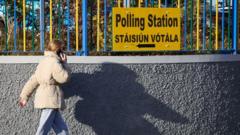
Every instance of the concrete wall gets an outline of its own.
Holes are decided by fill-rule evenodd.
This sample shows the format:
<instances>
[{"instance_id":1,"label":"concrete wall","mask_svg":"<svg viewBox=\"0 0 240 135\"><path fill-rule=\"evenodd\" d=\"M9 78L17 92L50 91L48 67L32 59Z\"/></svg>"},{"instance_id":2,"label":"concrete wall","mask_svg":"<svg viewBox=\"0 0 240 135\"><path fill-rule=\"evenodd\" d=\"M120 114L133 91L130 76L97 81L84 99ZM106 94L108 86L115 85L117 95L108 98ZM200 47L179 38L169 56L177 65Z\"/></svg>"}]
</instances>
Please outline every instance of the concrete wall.
<instances>
[{"instance_id":1,"label":"concrete wall","mask_svg":"<svg viewBox=\"0 0 240 135\"><path fill-rule=\"evenodd\" d=\"M215 134L224 135L233 135L240 134L240 63L235 59L234 61L222 62L211 61L184 63L184 61L177 63L140 63L142 64L128 62L124 64L118 63L112 63L104 64L101 62L79 64L81 63L71 63L72 72L72 81L63 87L68 108L62 112L72 135L160 135L176 135L174 134L185 135L211 135ZM40 111L33 108L33 99L30 100L26 108L22 109L17 104L19 94L23 86L35 69L37 65L36 63L6 63L0 64L0 75L1 79L0 84L0 135L33 135L38 125L40 115ZM82 58L87 61L90 58ZM191 59L196 57L188 56Z\"/></svg>"}]
</instances>

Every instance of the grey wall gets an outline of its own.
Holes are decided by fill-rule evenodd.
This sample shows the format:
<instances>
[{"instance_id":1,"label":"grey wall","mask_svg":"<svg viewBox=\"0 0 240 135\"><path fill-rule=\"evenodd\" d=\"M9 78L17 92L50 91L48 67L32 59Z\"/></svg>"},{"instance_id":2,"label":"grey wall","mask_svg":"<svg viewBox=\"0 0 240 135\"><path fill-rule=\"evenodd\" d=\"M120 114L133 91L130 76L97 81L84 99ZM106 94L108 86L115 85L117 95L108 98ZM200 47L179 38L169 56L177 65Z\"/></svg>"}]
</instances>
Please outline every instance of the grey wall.
<instances>
[{"instance_id":1,"label":"grey wall","mask_svg":"<svg viewBox=\"0 0 240 135\"><path fill-rule=\"evenodd\" d=\"M63 86L65 93L68 108L63 111L63 115L68 125L72 135L156 135L192 134L203 135L224 134L231 135L240 134L240 62L220 62L218 63L164 64L70 64L73 71L71 82ZM36 64L0 64L0 75L1 79L0 84L0 135L33 135L37 128L40 115L40 111L33 108L33 99L31 99L26 107L22 109L17 104L20 91L27 80L36 68Z\"/></svg>"}]
</instances>

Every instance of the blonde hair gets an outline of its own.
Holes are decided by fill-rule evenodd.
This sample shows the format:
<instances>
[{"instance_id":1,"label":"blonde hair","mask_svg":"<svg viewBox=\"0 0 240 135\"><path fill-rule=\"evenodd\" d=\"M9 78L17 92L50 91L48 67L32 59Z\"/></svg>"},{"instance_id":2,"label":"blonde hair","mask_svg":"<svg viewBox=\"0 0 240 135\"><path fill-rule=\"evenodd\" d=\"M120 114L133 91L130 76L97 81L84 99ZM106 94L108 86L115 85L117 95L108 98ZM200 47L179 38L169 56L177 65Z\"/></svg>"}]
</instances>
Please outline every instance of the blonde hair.
<instances>
[{"instance_id":1,"label":"blonde hair","mask_svg":"<svg viewBox=\"0 0 240 135\"><path fill-rule=\"evenodd\" d=\"M60 49L63 48L63 42L60 40L53 40L49 42L47 47L47 51L51 51L55 52Z\"/></svg>"}]
</instances>

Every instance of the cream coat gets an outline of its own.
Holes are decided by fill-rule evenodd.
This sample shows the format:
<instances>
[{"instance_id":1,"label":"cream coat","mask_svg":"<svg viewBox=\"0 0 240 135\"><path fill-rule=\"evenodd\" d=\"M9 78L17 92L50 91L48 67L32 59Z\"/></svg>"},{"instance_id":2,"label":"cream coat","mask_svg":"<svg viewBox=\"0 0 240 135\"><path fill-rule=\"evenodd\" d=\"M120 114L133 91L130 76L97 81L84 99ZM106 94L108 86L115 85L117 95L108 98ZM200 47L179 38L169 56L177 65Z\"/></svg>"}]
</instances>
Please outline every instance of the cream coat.
<instances>
[{"instance_id":1,"label":"cream coat","mask_svg":"<svg viewBox=\"0 0 240 135\"><path fill-rule=\"evenodd\" d=\"M20 93L20 98L27 100L29 99L35 88L37 88L36 91L34 103L34 107L42 109L43 108L57 108L64 109L65 107L63 93L59 85L65 83L69 80L70 76L70 69L67 64L68 63L60 63L60 59L57 55L56 53L49 51L45 51L44 53L45 57L38 65L36 70L35 72L30 78L23 88L21 94Z\"/></svg>"}]
</instances>

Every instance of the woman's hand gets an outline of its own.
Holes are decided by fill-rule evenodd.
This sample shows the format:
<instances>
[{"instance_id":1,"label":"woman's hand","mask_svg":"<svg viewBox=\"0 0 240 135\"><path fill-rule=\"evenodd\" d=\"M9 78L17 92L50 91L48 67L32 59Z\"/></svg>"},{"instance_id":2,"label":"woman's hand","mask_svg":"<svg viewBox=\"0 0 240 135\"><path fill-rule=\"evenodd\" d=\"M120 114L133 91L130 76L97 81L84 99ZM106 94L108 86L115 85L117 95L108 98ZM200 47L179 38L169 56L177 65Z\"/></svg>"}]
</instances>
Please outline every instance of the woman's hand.
<instances>
[{"instance_id":1,"label":"woman's hand","mask_svg":"<svg viewBox=\"0 0 240 135\"><path fill-rule=\"evenodd\" d=\"M27 101L23 99L20 99L19 102L20 107L25 107L27 103Z\"/></svg>"},{"instance_id":2,"label":"woman's hand","mask_svg":"<svg viewBox=\"0 0 240 135\"><path fill-rule=\"evenodd\" d=\"M61 52L60 57L62 62L67 62L67 58L66 54L62 53Z\"/></svg>"}]
</instances>

